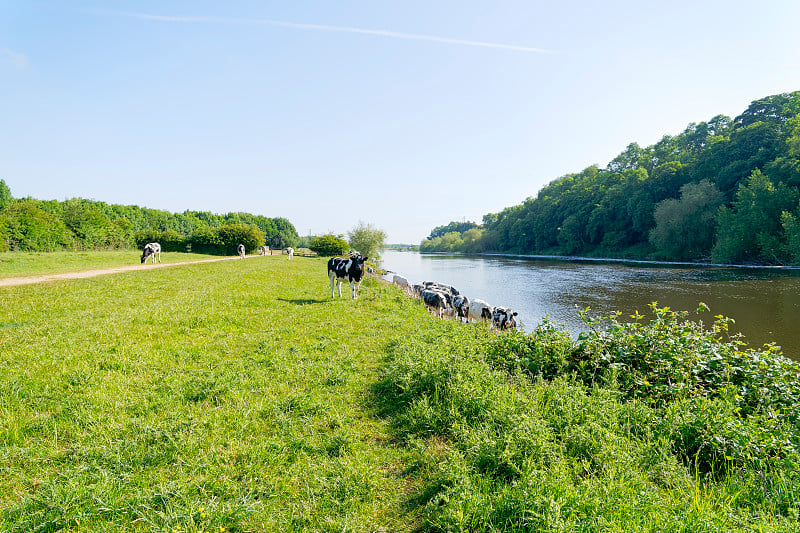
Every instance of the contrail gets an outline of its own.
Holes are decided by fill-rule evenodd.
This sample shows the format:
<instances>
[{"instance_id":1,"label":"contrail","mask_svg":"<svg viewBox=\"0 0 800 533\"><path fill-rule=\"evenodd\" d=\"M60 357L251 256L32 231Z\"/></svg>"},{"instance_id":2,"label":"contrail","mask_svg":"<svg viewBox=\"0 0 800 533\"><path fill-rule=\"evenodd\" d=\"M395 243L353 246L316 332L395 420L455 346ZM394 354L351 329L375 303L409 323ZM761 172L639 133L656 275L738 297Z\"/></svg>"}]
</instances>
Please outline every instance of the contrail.
<instances>
[{"instance_id":1,"label":"contrail","mask_svg":"<svg viewBox=\"0 0 800 533\"><path fill-rule=\"evenodd\" d=\"M457 39L436 36L413 34L383 30L375 30L358 28L287 22L265 19L244 19L217 17L195 16L168 16L137 13L119 13L126 16L148 20L189 23L200 22L234 24L259 24L307 30L337 32L361 34L412 40L428 41L459 45L510 50L529 53L552 54L556 52L547 49L514 45Z\"/></svg>"},{"instance_id":2,"label":"contrail","mask_svg":"<svg viewBox=\"0 0 800 533\"><path fill-rule=\"evenodd\" d=\"M16 52L6 48L2 48L0 51L0 59L5 56L8 60L14 67L22 69L28 66L28 60L26 55L21 53Z\"/></svg>"}]
</instances>

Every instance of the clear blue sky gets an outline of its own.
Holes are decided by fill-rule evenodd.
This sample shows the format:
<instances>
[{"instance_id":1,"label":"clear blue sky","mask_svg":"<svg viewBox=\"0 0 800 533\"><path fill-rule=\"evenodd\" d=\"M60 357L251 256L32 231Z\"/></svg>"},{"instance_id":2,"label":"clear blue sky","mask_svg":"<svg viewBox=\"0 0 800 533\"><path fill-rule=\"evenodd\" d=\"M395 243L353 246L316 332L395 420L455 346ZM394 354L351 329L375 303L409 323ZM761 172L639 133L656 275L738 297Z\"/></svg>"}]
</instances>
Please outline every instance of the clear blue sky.
<instances>
[{"instance_id":1,"label":"clear blue sky","mask_svg":"<svg viewBox=\"0 0 800 533\"><path fill-rule=\"evenodd\" d=\"M169 210L241 211L289 218L301 234L345 233L361 220L387 231L389 242L420 242L435 226L462 219L480 221L483 214L521 203L551 180L594 164L604 166L631 142L646 146L720 113L735 117L755 98L800 89L800 1L560 1L295 1L289 2L147 1L0 1L0 174L15 196L61 200L76 197Z\"/></svg>"}]
</instances>

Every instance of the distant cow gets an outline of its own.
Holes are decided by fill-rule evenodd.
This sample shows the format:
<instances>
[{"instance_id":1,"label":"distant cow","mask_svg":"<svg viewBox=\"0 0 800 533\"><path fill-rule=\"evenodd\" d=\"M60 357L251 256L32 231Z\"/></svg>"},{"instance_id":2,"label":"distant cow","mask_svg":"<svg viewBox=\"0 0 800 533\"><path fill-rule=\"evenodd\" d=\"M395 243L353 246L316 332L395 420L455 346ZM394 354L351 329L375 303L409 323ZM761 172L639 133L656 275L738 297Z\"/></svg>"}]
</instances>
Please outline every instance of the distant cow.
<instances>
[{"instance_id":1,"label":"distant cow","mask_svg":"<svg viewBox=\"0 0 800 533\"><path fill-rule=\"evenodd\" d=\"M338 257L334 257L329 260L327 268L331 286L331 297L334 298L334 285L338 290L339 297L341 297L341 283L345 281L349 282L353 299L357 299L359 286L363 277L365 268L364 264L368 257L363 257L358 253L346 259Z\"/></svg>"},{"instance_id":2,"label":"distant cow","mask_svg":"<svg viewBox=\"0 0 800 533\"><path fill-rule=\"evenodd\" d=\"M492 323L495 328L499 330L511 329L516 328L516 322L515 318L518 314L518 313L509 308L499 307L495 307L492 316Z\"/></svg>"},{"instance_id":3,"label":"distant cow","mask_svg":"<svg viewBox=\"0 0 800 533\"><path fill-rule=\"evenodd\" d=\"M441 320L443 313L447 313L448 308L448 304L444 293L436 290L425 289L420 292L420 296L428 309L428 310L434 312Z\"/></svg>"},{"instance_id":4,"label":"distant cow","mask_svg":"<svg viewBox=\"0 0 800 533\"><path fill-rule=\"evenodd\" d=\"M246 254L245 247L243 244L239 244L237 247L237 252L241 259L244 259Z\"/></svg>"},{"instance_id":5,"label":"distant cow","mask_svg":"<svg viewBox=\"0 0 800 533\"><path fill-rule=\"evenodd\" d=\"M290 260L293 258L294 251L293 248L289 247L286 249L287 259Z\"/></svg>"},{"instance_id":6,"label":"distant cow","mask_svg":"<svg viewBox=\"0 0 800 533\"><path fill-rule=\"evenodd\" d=\"M493 321L494 308L482 299L473 299L469 307L468 314L469 319L477 321Z\"/></svg>"},{"instance_id":7,"label":"distant cow","mask_svg":"<svg viewBox=\"0 0 800 533\"><path fill-rule=\"evenodd\" d=\"M259 249L260 255L263 255L261 256L267 255L267 254L270 250L268 246L261 246Z\"/></svg>"},{"instance_id":8,"label":"distant cow","mask_svg":"<svg viewBox=\"0 0 800 533\"><path fill-rule=\"evenodd\" d=\"M156 261L161 262L160 259L161 247L159 243L153 242L154 243L149 243L144 246L143 251L141 258L141 264L145 263L148 257L152 257L152 263L155 263Z\"/></svg>"}]
</instances>

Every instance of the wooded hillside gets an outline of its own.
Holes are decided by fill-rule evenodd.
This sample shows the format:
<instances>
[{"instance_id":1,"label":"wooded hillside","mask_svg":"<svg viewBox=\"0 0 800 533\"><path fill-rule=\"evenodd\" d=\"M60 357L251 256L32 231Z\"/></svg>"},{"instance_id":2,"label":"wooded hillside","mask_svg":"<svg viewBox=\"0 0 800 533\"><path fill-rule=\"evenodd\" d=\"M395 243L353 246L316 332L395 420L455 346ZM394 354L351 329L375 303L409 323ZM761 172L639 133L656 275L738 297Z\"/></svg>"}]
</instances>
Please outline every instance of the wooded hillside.
<instances>
[{"instance_id":1,"label":"wooded hillside","mask_svg":"<svg viewBox=\"0 0 800 533\"><path fill-rule=\"evenodd\" d=\"M678 136L665 135L657 144L643 148L633 142L603 169L595 166L556 179L519 205L484 215L481 225L454 223L436 228L421 245L421 251L499 252L620 257L739 263L800 264L800 90L759 99L733 120L721 114L706 122L692 123Z\"/></svg>"}]
</instances>

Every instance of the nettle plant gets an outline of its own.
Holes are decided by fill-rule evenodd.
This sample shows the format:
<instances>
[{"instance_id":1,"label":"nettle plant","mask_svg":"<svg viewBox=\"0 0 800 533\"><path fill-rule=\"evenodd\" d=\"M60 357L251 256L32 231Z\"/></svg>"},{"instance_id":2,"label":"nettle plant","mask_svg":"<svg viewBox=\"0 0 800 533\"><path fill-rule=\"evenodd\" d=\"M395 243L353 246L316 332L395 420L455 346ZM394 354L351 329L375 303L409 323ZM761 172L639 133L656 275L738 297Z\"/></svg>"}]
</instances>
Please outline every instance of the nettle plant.
<instances>
[{"instance_id":1,"label":"nettle plant","mask_svg":"<svg viewBox=\"0 0 800 533\"><path fill-rule=\"evenodd\" d=\"M512 373L521 372L534 378L553 379L559 376L571 376L588 387L599 386L616 391L624 399L641 401L655 409L652 422L656 429L672 441L676 452L701 470L724 470L734 462L784 458L797 454L800 446L800 424L797 417L800 404L800 365L780 354L779 348L772 344L756 349L747 347L742 335L730 333L731 319L717 314L709 328L699 320L691 320L689 312L672 310L652 302L650 318L636 312L623 322L620 312L604 317L590 317L588 308L579 312L588 329L574 341L565 333L545 322L529 334L517 333L500 336L489 351L490 361ZM710 309L702 302L693 314L708 313Z\"/></svg>"}]
</instances>

